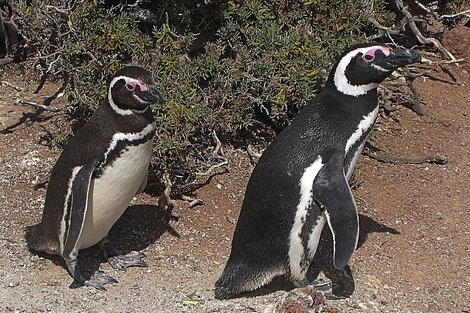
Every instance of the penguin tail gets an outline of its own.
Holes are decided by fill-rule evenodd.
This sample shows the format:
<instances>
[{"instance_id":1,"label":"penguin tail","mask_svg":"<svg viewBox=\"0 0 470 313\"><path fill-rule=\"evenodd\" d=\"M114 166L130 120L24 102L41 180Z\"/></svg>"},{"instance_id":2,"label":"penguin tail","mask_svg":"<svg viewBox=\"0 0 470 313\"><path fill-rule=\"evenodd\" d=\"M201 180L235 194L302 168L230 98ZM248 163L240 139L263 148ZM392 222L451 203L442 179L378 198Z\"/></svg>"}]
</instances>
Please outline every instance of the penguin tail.
<instances>
[{"instance_id":1,"label":"penguin tail","mask_svg":"<svg viewBox=\"0 0 470 313\"><path fill-rule=\"evenodd\" d=\"M58 254L59 247L50 240L47 240L47 236L45 236L44 228L43 228L41 223L34 225L25 227L24 232L24 237L26 241L29 251L44 252L50 254Z\"/></svg>"},{"instance_id":2,"label":"penguin tail","mask_svg":"<svg viewBox=\"0 0 470 313\"><path fill-rule=\"evenodd\" d=\"M235 297L241 293L252 291L265 285L271 281L275 276L283 274L276 271L272 271L268 269L247 264L242 262L231 262L230 258L222 274L215 285L215 299L227 299Z\"/></svg>"}]
</instances>

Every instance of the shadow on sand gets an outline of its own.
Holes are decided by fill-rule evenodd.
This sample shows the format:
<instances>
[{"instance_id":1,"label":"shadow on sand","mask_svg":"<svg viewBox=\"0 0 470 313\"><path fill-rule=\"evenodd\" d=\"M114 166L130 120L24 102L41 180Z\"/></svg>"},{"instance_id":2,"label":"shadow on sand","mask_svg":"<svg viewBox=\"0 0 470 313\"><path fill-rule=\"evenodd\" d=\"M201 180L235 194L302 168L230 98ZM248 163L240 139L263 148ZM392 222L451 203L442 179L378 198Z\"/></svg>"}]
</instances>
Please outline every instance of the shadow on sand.
<instances>
[{"instance_id":1,"label":"shadow on sand","mask_svg":"<svg viewBox=\"0 0 470 313\"><path fill-rule=\"evenodd\" d=\"M140 251L157 241L166 231L175 236L180 236L172 227L169 222L171 218L167 211L160 209L155 205L135 205L129 207L114 225L111 229L108 237L113 246L125 254L131 251ZM101 264L107 262L97 244L89 248L79 251L78 264L82 271L91 273L99 269ZM64 275L66 275L66 266L64 261L60 256L47 254L40 252L32 251L32 253L45 258L64 269ZM76 288L82 286L74 281L69 288Z\"/></svg>"}]
</instances>

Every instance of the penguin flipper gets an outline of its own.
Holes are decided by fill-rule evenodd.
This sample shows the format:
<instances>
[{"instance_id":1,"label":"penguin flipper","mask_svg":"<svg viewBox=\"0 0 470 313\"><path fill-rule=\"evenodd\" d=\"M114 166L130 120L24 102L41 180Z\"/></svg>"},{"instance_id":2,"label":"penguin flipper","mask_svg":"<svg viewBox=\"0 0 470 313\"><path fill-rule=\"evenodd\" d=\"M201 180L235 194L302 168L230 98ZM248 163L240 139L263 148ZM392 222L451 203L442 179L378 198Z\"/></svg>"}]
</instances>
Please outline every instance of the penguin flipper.
<instances>
[{"instance_id":1,"label":"penguin flipper","mask_svg":"<svg viewBox=\"0 0 470 313\"><path fill-rule=\"evenodd\" d=\"M64 239L64 247L62 255L65 259L75 259L78 252L76 245L84 224L88 203L88 196L89 194L92 176L99 162L96 158L81 167L77 173L72 183L72 190L70 208L70 225Z\"/></svg>"},{"instance_id":2,"label":"penguin flipper","mask_svg":"<svg viewBox=\"0 0 470 313\"><path fill-rule=\"evenodd\" d=\"M340 269L345 267L349 261L357 246L359 230L359 224L358 215L355 202L344 173L342 156L337 156L330 159L322 168L318 173L314 180L313 187L313 195L316 201L320 203L325 212L326 218L333 236L334 252L334 266Z\"/></svg>"}]
</instances>

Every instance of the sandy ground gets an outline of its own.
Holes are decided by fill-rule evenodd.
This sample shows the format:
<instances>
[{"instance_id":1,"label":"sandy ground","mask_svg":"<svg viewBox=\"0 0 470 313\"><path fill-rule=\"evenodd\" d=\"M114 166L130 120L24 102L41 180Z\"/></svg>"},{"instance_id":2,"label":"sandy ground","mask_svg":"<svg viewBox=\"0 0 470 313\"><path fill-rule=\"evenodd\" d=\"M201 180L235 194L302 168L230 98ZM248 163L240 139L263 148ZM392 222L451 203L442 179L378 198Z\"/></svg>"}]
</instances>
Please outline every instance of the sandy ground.
<instances>
[{"instance_id":1,"label":"sandy ground","mask_svg":"<svg viewBox=\"0 0 470 313\"><path fill-rule=\"evenodd\" d=\"M132 268L125 272L114 270L100 259L98 249L91 248L81 253L80 260L88 270L100 268L120 281L103 292L88 288L68 288L72 283L60 258L31 254L26 248L22 233L24 227L40 221L45 190L41 183L48 180L49 172L61 151L47 148L44 144L45 138L51 133L66 129L61 114L37 113L33 108L11 104L14 96L36 100L53 92L57 85L46 86L38 95L32 96L36 84L5 75L1 80L11 81L25 89L19 92L8 86L0 86L0 286L0 312L137 312L261 312L281 298L294 287L280 278L259 292L233 300L220 301L213 298L213 287L228 257L231 240L246 184L253 167L245 151L233 150L226 153L231 161L227 173L216 177L209 184L198 191L197 197L204 200L204 205L189 209L186 201L176 201L174 212L179 218L168 227L163 221L163 213L156 208L156 198L148 194L139 195L111 231L111 239L123 250L145 250L148 268ZM418 78L416 82L427 115L421 117L401 105L391 116L382 116L372 140L382 156L415 157L434 155L446 157L449 161L445 165L426 164L384 164L363 155L356 170L354 191L360 214L360 244L350 264L354 280L349 289L354 290L353 296L345 300L327 301L326 306L332 312L470 312L470 219L468 213L470 202L470 116L469 73L452 65L446 65L458 79L457 83L437 66L423 68L439 80ZM310 275L315 275L319 270L334 279L331 261L331 237L325 230ZM60 107L65 100L59 100L52 104Z\"/></svg>"}]
</instances>

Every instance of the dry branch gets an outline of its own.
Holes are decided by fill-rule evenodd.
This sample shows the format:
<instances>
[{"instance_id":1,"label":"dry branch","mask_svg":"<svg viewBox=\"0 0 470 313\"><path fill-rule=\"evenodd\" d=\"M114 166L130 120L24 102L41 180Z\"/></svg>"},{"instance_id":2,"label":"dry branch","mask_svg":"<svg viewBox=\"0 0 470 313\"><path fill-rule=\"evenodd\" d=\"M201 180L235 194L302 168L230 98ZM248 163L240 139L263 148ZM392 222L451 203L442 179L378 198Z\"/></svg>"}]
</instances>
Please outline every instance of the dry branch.
<instances>
[{"instance_id":1,"label":"dry branch","mask_svg":"<svg viewBox=\"0 0 470 313\"><path fill-rule=\"evenodd\" d=\"M454 14L450 15L443 15L438 18L441 20L447 18L454 18L459 17L463 15L467 17L470 17L470 9Z\"/></svg>"},{"instance_id":2,"label":"dry branch","mask_svg":"<svg viewBox=\"0 0 470 313\"><path fill-rule=\"evenodd\" d=\"M447 159L444 157L436 156L432 155L423 157L400 157L384 156L380 156L366 149L364 149L362 153L367 156L382 163L397 164L421 164L425 163L436 164L442 165L447 163Z\"/></svg>"},{"instance_id":3,"label":"dry branch","mask_svg":"<svg viewBox=\"0 0 470 313\"><path fill-rule=\"evenodd\" d=\"M411 109L416 113L421 116L425 115L425 112L421 105L421 97L414 83L413 82L415 78L410 72L408 68L405 65L404 69L405 77L406 81L412 92L413 96L413 97L411 101Z\"/></svg>"},{"instance_id":4,"label":"dry branch","mask_svg":"<svg viewBox=\"0 0 470 313\"><path fill-rule=\"evenodd\" d=\"M25 89L21 87L7 81L0 81L0 85L3 86L11 87L12 88L16 90L17 91L22 91Z\"/></svg>"},{"instance_id":5,"label":"dry branch","mask_svg":"<svg viewBox=\"0 0 470 313\"><path fill-rule=\"evenodd\" d=\"M46 110L44 111L57 112L61 110L62 109L50 107L45 105L39 104L33 101L23 99L19 98L15 98L14 103L17 104L29 105L39 109Z\"/></svg>"},{"instance_id":6,"label":"dry branch","mask_svg":"<svg viewBox=\"0 0 470 313\"><path fill-rule=\"evenodd\" d=\"M158 208L163 210L163 209L168 211L171 206L172 208L172 202L170 197L171 191L173 185L170 179L168 171L163 174L163 178L165 187L163 194L161 195L160 196L158 200L157 205Z\"/></svg>"},{"instance_id":7,"label":"dry branch","mask_svg":"<svg viewBox=\"0 0 470 313\"><path fill-rule=\"evenodd\" d=\"M221 141L219 139L215 130L215 128L212 133L212 137L216 144L216 145L212 153L214 155L223 155L223 152L221 151L222 145Z\"/></svg>"},{"instance_id":8,"label":"dry branch","mask_svg":"<svg viewBox=\"0 0 470 313\"><path fill-rule=\"evenodd\" d=\"M228 161L226 160L223 161L217 164L212 165L207 171L201 173L201 172L196 173L197 176L210 176L215 169L226 165L228 164Z\"/></svg>"},{"instance_id":9,"label":"dry branch","mask_svg":"<svg viewBox=\"0 0 470 313\"><path fill-rule=\"evenodd\" d=\"M442 45L437 39L433 38L428 38L423 35L418 28L415 22L411 13L405 8L402 0L394 0L395 3L400 12L405 16L405 21L408 25L413 33L421 44L430 44L437 48L447 59L452 60L456 60L456 58L445 48Z\"/></svg>"}]
</instances>

